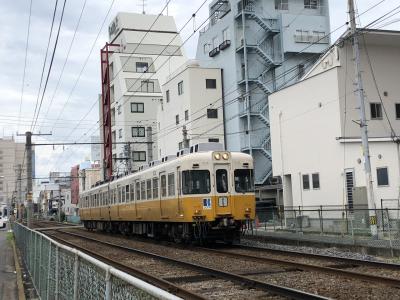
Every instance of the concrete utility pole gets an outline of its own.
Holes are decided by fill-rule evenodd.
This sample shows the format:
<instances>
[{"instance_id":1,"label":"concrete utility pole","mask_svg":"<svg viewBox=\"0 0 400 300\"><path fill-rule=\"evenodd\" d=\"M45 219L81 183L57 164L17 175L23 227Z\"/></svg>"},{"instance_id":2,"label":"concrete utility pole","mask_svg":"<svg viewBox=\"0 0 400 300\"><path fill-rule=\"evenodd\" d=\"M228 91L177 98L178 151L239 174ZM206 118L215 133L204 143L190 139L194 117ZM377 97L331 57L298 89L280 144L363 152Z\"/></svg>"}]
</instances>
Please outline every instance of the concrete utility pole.
<instances>
[{"instance_id":1,"label":"concrete utility pole","mask_svg":"<svg viewBox=\"0 0 400 300\"><path fill-rule=\"evenodd\" d=\"M49 134L33 134L32 132L28 131L23 135L26 137L26 143L25 148L26 146L27 168L27 198L26 196L27 202L27 224L28 228L31 228L32 217L33 213L32 193L33 189L32 166L32 159L33 155L32 144L32 136L35 135L39 136L46 135L51 135L51 133Z\"/></svg>"},{"instance_id":2,"label":"concrete utility pole","mask_svg":"<svg viewBox=\"0 0 400 300\"><path fill-rule=\"evenodd\" d=\"M370 158L368 136L368 132L366 118L365 106L364 91L361 73L359 43L357 33L355 15L354 0L348 0L348 4L350 20L351 30L353 41L353 50L355 71L356 91L360 108L360 127L364 160L364 165L366 180L366 184L370 224L371 233L373 237L377 237L377 222L375 210L375 205L373 187L372 179Z\"/></svg>"}]
</instances>

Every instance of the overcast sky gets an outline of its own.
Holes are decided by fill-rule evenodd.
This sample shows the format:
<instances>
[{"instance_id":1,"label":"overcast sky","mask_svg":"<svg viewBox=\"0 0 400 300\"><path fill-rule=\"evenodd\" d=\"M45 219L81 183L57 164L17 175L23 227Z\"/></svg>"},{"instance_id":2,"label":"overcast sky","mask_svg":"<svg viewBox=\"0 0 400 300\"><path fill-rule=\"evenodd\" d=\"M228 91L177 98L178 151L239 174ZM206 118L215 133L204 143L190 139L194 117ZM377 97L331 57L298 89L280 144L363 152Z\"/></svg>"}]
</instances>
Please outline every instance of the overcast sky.
<instances>
[{"instance_id":1,"label":"overcast sky","mask_svg":"<svg viewBox=\"0 0 400 300\"><path fill-rule=\"evenodd\" d=\"M85 0L67 0L64 17L51 73L41 109L35 132L47 133L51 131L53 135L41 138L35 137L33 141L81 141L89 141L91 135L98 135L97 124L98 117L97 96L101 91L100 76L99 50L107 42L107 27L118 11L142 12L141 1L129 0L87 0L75 39L59 85L57 84ZM2 43L0 50L0 104L0 136L9 136L29 130L32 121L38 94L39 86L49 33L55 0L33 0L31 22L25 80L23 88L22 106L20 107L30 0L18 0L8 1L2 0L0 6L0 36ZM49 171L69 171L71 167L90 157L90 148L85 146L36 147L36 176L47 176ZM361 16L359 21L363 26L398 6L399 0L357 0L359 14L376 4L382 2L375 8ZM169 15L174 16L179 30L201 4L205 0L170 0ZM347 0L329 0L330 10L331 31L343 25L347 19ZM195 25L200 25L208 16L208 1L198 12L195 19L181 34L184 41L192 32ZM147 14L158 14L167 1L147 0L145 10ZM195 58L197 34L184 45L188 58ZM59 0L59 9L57 14L52 42L53 45L63 0ZM400 30L400 21L382 27L386 29ZM399 20L400 14L396 14L380 25ZM346 29L343 27L332 34L333 41ZM106 17L105 24L100 32L101 25ZM48 63L52 51L52 45L49 52ZM94 43L99 32L99 36L96 43ZM77 123L86 115L82 122ZM89 57L92 46L93 50ZM111 11L107 14L111 6Z\"/></svg>"}]
</instances>

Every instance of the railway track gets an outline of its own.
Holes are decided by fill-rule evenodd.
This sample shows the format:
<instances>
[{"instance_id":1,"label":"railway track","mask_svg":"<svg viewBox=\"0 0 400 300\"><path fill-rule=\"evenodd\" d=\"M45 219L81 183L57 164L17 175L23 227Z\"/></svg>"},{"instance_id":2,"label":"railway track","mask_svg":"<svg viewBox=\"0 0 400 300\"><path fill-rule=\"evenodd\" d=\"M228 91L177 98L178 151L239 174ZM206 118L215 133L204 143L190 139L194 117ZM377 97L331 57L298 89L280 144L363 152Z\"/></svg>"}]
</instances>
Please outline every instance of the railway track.
<instances>
[{"instance_id":1,"label":"railway track","mask_svg":"<svg viewBox=\"0 0 400 300\"><path fill-rule=\"evenodd\" d=\"M276 295L286 298L295 299L328 299L326 297L303 291L275 284L268 283L250 278L250 277L228 272L194 263L181 260L158 254L108 242L99 240L94 238L79 234L58 230L56 236L50 232L46 232L46 234L60 242L67 244L106 262L126 272L156 285L184 298L191 299L207 299L175 284L176 278L162 279L153 276L130 266L125 265L118 261L109 257L100 254L94 251L60 237L60 233L73 237L96 243L132 253L165 262L171 265L189 269L198 273L202 273L204 276L188 276L198 281L203 279L208 280L213 278L217 278L230 281L242 286L263 291L268 293L269 297Z\"/></svg>"}]
</instances>

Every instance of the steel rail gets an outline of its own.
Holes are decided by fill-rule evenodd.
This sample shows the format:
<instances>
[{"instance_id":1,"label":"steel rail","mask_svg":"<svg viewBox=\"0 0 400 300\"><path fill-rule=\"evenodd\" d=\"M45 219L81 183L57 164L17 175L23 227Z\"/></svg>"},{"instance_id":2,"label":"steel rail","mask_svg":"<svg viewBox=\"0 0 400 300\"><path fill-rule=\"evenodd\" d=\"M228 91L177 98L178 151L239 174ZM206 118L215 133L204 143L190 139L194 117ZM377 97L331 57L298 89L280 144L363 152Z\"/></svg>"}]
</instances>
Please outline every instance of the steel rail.
<instances>
[{"instance_id":1,"label":"steel rail","mask_svg":"<svg viewBox=\"0 0 400 300\"><path fill-rule=\"evenodd\" d=\"M239 283L254 288L293 299L305 300L306 299L330 299L323 296L318 295L295 289L286 287L264 282L246 277L238 274L227 272L197 264L184 261L137 249L104 241L74 233L58 230L57 232L77 237L119 249L127 251L144 256L146 256L177 265L194 270L198 272L200 271L207 274Z\"/></svg>"},{"instance_id":2,"label":"steel rail","mask_svg":"<svg viewBox=\"0 0 400 300\"><path fill-rule=\"evenodd\" d=\"M114 267L126 273L156 286L185 299L202 300L208 299L202 296L178 286L168 281L145 272L133 267L122 264L122 263L103 255L91 250L89 250L84 247L72 243L50 233L46 232L45 234L51 238L59 242L67 245L72 248L76 248L76 249L89 255Z\"/></svg>"},{"instance_id":3,"label":"steel rail","mask_svg":"<svg viewBox=\"0 0 400 300\"><path fill-rule=\"evenodd\" d=\"M384 262L373 261L335 256L331 256L322 254L308 253L297 251L288 250L272 249L259 247L240 245L234 245L230 247L251 251L263 251L283 255L288 255L296 257L306 257L323 260L329 260L351 264L355 264L359 266L368 266L387 269L400 271L400 264L396 264Z\"/></svg>"},{"instance_id":4,"label":"steel rail","mask_svg":"<svg viewBox=\"0 0 400 300\"><path fill-rule=\"evenodd\" d=\"M263 257L256 256L244 254L213 249L201 247L197 247L198 249L223 256L229 256L233 258L245 259L257 262L266 263L271 263L279 265L284 265L303 270L312 271L329 274L338 275L352 279L357 279L393 286L400 289L400 279L397 279L388 277L373 275L351 271L341 269L332 267L322 266L315 265L289 261L284 260L275 258Z\"/></svg>"}]
</instances>

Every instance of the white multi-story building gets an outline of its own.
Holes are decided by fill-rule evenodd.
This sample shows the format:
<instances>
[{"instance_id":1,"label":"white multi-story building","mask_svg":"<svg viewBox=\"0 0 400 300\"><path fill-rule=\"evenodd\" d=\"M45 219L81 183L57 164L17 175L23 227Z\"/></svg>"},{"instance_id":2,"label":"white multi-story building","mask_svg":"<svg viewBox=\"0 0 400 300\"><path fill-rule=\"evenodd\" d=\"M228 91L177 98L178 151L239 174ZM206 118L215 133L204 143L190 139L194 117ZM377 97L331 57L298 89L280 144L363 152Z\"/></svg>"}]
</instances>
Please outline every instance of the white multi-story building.
<instances>
[{"instance_id":1,"label":"white multi-story building","mask_svg":"<svg viewBox=\"0 0 400 300\"><path fill-rule=\"evenodd\" d=\"M157 108L162 98L161 86L165 83L166 78L178 67L187 60L181 48L182 42L176 27L174 18L170 16L147 15L130 13L118 13L109 27L109 37L110 43L120 45L111 47L114 52L109 55L110 95L111 109L112 146L113 168L114 174L130 170L137 170L139 166L157 158L157 139L156 122Z\"/></svg>"},{"instance_id":2,"label":"white multi-story building","mask_svg":"<svg viewBox=\"0 0 400 300\"><path fill-rule=\"evenodd\" d=\"M101 159L101 143L100 145L101 140L99 136L91 136L91 142L94 144L91 144L91 160L97 162L99 162Z\"/></svg>"},{"instance_id":3,"label":"white multi-story building","mask_svg":"<svg viewBox=\"0 0 400 300\"><path fill-rule=\"evenodd\" d=\"M299 82L270 95L270 109L273 163L273 175L283 177L284 206L347 205L351 207L356 204L367 205L365 189L366 185L363 154L361 145L359 121L359 105L355 93L352 43L349 34L345 34L314 66L311 71ZM400 76L400 31L363 30L360 35L362 76L364 87L375 205L379 208L397 205L400 188L400 160L399 149L400 119L400 86L398 80Z\"/></svg>"},{"instance_id":4,"label":"white multi-story building","mask_svg":"<svg viewBox=\"0 0 400 300\"><path fill-rule=\"evenodd\" d=\"M157 120L158 142L158 151L159 157L176 154L178 150L195 144L213 142L224 144L224 135L222 90L221 69L215 68L206 68L200 67L197 61L188 61L167 78L166 82L162 87L164 98L158 108ZM184 134L186 134L187 141L185 146Z\"/></svg>"}]
</instances>

